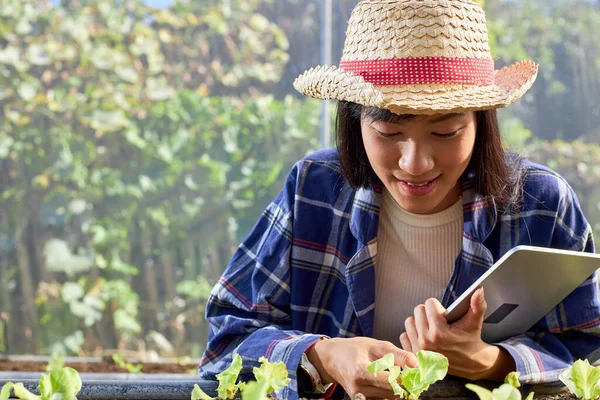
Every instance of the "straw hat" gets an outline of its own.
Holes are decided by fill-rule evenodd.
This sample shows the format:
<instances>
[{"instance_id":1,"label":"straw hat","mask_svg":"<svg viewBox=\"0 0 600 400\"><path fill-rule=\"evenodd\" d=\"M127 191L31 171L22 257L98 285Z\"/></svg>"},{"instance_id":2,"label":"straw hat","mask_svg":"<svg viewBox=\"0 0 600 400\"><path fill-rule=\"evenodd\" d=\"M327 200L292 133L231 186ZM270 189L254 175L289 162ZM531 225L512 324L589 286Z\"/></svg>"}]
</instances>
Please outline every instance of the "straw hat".
<instances>
[{"instance_id":1,"label":"straw hat","mask_svg":"<svg viewBox=\"0 0 600 400\"><path fill-rule=\"evenodd\" d=\"M532 85L537 75L537 64L530 61L522 61L496 71L490 51L484 12L477 3L467 0L363 0L354 9L349 21L342 58L339 66L319 66L306 71L295 80L294 87L305 95L324 100L343 100L388 109L397 114L430 114L496 108L505 106L522 96Z\"/></svg>"}]
</instances>

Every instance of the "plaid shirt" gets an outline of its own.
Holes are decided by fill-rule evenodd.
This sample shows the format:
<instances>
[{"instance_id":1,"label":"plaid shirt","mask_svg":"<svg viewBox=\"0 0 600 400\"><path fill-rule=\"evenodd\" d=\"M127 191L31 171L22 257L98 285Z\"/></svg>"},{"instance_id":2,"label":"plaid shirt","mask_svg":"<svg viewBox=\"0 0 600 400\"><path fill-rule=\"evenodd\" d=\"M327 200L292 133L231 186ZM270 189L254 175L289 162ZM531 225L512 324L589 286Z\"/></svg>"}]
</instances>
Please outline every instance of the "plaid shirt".
<instances>
[{"instance_id":1,"label":"plaid shirt","mask_svg":"<svg viewBox=\"0 0 600 400\"><path fill-rule=\"evenodd\" d=\"M323 335L334 337L372 336L374 322L375 274L378 222L382 188L353 190L343 177L337 151L328 149L317 152L298 162L291 171L280 194L266 209L251 232L237 250L209 297L206 314L210 327L208 344L200 366L200 377L214 380L216 374L228 367L233 353L239 353L243 359L242 379L249 380L259 357L264 356L273 362L282 361L287 367L292 383L277 395L281 398L297 399L296 372L302 353ZM500 212L493 202L474 193L472 175L466 172L461 180L464 215L463 249L455 263L455 268L441 301L446 307L510 249L520 244L581 251L595 252L591 229L582 213L575 194L565 180L554 172L542 166L526 163L526 177L524 181L524 205L516 212ZM514 359L523 383L557 383L558 373L579 358L597 359L600 354L600 300L597 274L594 274L535 326L532 331L499 343Z\"/></svg>"}]
</instances>

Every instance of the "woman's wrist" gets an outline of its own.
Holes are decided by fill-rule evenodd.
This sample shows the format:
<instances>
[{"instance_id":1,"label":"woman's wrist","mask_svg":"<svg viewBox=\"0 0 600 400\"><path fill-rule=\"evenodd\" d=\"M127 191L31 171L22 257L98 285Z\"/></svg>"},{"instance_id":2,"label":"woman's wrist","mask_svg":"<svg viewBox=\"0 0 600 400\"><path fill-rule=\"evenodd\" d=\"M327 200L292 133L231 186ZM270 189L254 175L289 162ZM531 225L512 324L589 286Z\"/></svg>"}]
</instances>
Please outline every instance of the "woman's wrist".
<instances>
[{"instance_id":1,"label":"woman's wrist","mask_svg":"<svg viewBox=\"0 0 600 400\"><path fill-rule=\"evenodd\" d=\"M474 380L479 380L486 379L484 380L502 381L508 373L515 371L516 367L514 360L508 351L500 346L494 345L487 345L482 354L481 355L481 360L487 360L486 365L481 372L475 374L469 379Z\"/></svg>"},{"instance_id":2,"label":"woman's wrist","mask_svg":"<svg viewBox=\"0 0 600 400\"><path fill-rule=\"evenodd\" d=\"M309 361L315 368L319 374L322 382L325 385L331 383L335 383L335 381L327 371L324 361L324 348L328 345L330 340L337 340L335 339L321 339L312 346L310 348L306 354Z\"/></svg>"}]
</instances>

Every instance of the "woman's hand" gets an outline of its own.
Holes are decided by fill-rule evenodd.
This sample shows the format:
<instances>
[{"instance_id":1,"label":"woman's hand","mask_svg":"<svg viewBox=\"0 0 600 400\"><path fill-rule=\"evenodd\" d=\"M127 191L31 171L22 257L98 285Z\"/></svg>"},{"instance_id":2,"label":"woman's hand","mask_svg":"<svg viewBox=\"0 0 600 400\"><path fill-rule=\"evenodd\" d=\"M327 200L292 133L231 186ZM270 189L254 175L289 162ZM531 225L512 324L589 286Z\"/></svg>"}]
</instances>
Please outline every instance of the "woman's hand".
<instances>
[{"instance_id":1,"label":"woman's hand","mask_svg":"<svg viewBox=\"0 0 600 400\"><path fill-rule=\"evenodd\" d=\"M391 399L395 397L387 378L389 374L385 372L381 372L374 376L366 370L367 365L389 353L393 353L395 357L395 365L400 366L407 365L411 367L418 367L417 358L411 353L403 350L386 341L381 341L365 337L356 337L354 338L333 338L317 342L307 353L308 358L318 371L324 384L334 382L340 384L351 397L358 393L362 393L367 398L386 398Z\"/></svg>"},{"instance_id":2,"label":"woman's hand","mask_svg":"<svg viewBox=\"0 0 600 400\"><path fill-rule=\"evenodd\" d=\"M400 339L401 344L404 349L413 353L423 350L435 351L444 354L449 360L449 374L473 380L484 379L501 380L511 371L515 369L514 361L507 351L498 346L494 346L486 343L481 339L481 332L485 313L487 306L482 288L475 291L471 298L469 311L461 319L450 325L446 321L445 317L446 311L437 299L429 299L423 304L415 307L414 316L406 319L405 324L405 332L401 334Z\"/></svg>"}]
</instances>

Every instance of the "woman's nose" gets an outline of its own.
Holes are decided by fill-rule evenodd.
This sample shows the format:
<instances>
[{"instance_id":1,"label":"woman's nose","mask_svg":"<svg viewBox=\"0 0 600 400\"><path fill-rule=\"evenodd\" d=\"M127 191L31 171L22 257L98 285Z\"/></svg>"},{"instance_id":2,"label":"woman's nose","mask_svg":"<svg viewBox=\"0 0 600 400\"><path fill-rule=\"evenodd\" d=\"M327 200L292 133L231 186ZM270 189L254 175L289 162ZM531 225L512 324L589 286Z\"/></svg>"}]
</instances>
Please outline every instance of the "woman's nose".
<instances>
[{"instance_id":1,"label":"woman's nose","mask_svg":"<svg viewBox=\"0 0 600 400\"><path fill-rule=\"evenodd\" d=\"M399 167L407 173L415 177L419 177L427 174L434 166L433 156L427 146L421 145L413 141L408 141L403 144L401 151L401 156L399 162Z\"/></svg>"}]
</instances>

